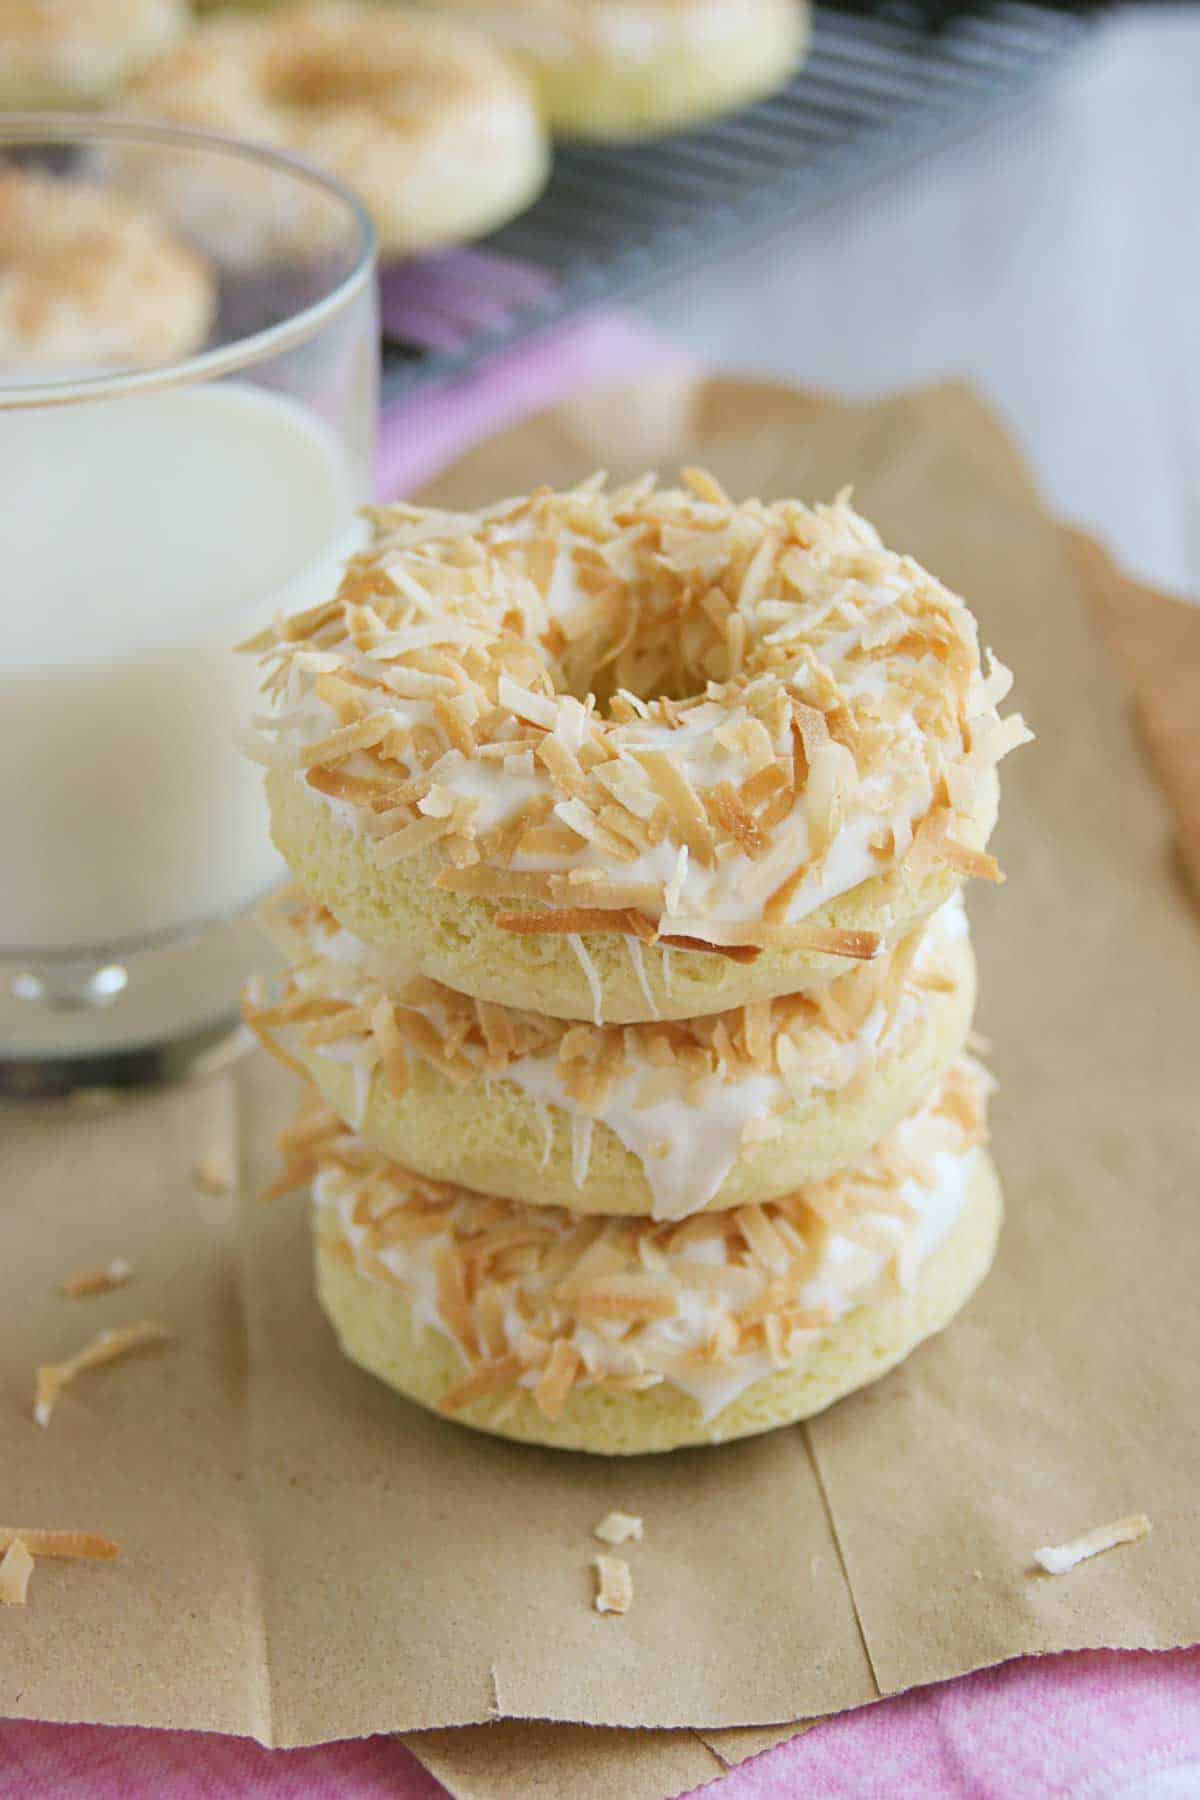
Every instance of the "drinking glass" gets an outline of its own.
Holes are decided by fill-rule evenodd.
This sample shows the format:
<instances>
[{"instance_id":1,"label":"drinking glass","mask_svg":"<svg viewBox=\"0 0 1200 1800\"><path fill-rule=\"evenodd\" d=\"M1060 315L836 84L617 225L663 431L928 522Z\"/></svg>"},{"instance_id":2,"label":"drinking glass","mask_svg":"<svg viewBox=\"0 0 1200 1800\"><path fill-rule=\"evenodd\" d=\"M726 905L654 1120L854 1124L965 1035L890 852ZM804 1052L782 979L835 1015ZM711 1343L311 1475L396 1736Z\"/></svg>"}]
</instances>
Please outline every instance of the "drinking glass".
<instances>
[{"instance_id":1,"label":"drinking glass","mask_svg":"<svg viewBox=\"0 0 1200 1800\"><path fill-rule=\"evenodd\" d=\"M231 650L272 618L327 598L358 538L357 510L370 494L377 398L378 350L373 231L358 201L337 182L288 157L199 133L149 125L29 115L0 119L0 168L36 168L67 184L104 185L154 213L209 271L215 298L207 339L181 361L133 368L94 361L48 369L0 358L0 1094L28 1095L156 1081L217 1062L235 1050L239 988L262 952L250 915L284 871L269 842L261 774L237 749L255 708L253 660Z\"/></svg>"}]
</instances>

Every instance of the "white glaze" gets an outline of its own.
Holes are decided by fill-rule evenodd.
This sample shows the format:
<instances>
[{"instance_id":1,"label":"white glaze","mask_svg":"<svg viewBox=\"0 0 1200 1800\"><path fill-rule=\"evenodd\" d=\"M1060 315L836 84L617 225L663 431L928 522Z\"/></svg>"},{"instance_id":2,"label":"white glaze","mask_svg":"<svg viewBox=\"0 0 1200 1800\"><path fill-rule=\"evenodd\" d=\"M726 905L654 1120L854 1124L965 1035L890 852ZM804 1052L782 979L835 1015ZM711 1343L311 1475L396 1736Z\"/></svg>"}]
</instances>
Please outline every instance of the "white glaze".
<instances>
[{"instance_id":1,"label":"white glaze","mask_svg":"<svg viewBox=\"0 0 1200 1800\"><path fill-rule=\"evenodd\" d=\"M890 1140L900 1156L928 1172L928 1180L909 1177L896 1192L911 1211L906 1220L892 1212L858 1213L858 1221L881 1235L879 1244L869 1246L832 1229L816 1231L815 1268L801 1290L799 1305L827 1308L833 1324L876 1294L891 1265L907 1287L916 1280L921 1266L945 1238L965 1208L979 1152L975 1147L964 1150L955 1125L927 1108L903 1121ZM636 1331L636 1357L629 1328L593 1328L574 1321L568 1336L585 1363L580 1386L614 1375L651 1370L696 1400L705 1419L711 1419L776 1367L765 1353L743 1353L721 1363L696 1361L690 1354L705 1347L722 1317L735 1310L721 1289L682 1288L675 1315L640 1325ZM450 1230L376 1250L376 1256L409 1297L417 1320L453 1341L468 1359L439 1310L435 1269L438 1252L453 1242ZM313 1187L317 1208L331 1208L353 1253L362 1254L369 1231L354 1221L358 1184L335 1165L321 1171ZM682 1249L675 1264L718 1264L724 1260L720 1239ZM793 1331L786 1350L800 1364L822 1336L822 1327ZM512 1304L505 1315L510 1351L529 1327ZM570 1216L556 1209L531 1209L560 1230L571 1228ZM747 1299L766 1288L768 1276L757 1266L747 1277ZM539 1375L535 1368L522 1377L523 1385L535 1386ZM477 1203L464 1189L459 1211Z\"/></svg>"},{"instance_id":2,"label":"white glaze","mask_svg":"<svg viewBox=\"0 0 1200 1800\"><path fill-rule=\"evenodd\" d=\"M558 1112L572 1120L573 1174L577 1188L587 1179L588 1158L575 1127L585 1116L605 1125L640 1163L653 1195L651 1217L676 1220L703 1209L718 1192L742 1150L747 1126L846 1087L871 1059L886 1056L893 1045L904 1040L926 1005L918 984L969 931L961 896L956 896L936 913L925 929L898 1007L886 1032L888 1008L879 1000L852 1041L841 1040L819 1025L810 1026L795 1045L796 1066L789 1079L745 1067L709 1081L701 1103L695 1105L683 1092L640 1106L638 1094L651 1066L639 1052L639 1031L625 1031L626 1072L613 1082L596 1113L585 1113L564 1085L556 1053L514 1057L493 1080L511 1083L535 1101L547 1122ZM375 976L389 967L388 955L364 944L341 927L328 924L313 935L313 947L338 966ZM341 1062L363 1061L362 1038L322 1045L319 1054ZM445 1022L435 1002L417 1008L437 1029ZM351 982L345 998L356 1001L363 991ZM353 1123L360 1129L365 1114L359 1112Z\"/></svg>"}]
</instances>

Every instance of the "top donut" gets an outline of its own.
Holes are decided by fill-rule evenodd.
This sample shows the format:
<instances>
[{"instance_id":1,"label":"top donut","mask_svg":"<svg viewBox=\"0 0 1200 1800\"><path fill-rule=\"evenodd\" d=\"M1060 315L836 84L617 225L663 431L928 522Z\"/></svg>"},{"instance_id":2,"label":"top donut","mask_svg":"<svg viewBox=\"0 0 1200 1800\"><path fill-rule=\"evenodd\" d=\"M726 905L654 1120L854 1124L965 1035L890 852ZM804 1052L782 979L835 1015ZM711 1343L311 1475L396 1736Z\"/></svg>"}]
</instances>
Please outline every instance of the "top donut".
<instances>
[{"instance_id":1,"label":"top donut","mask_svg":"<svg viewBox=\"0 0 1200 1800\"><path fill-rule=\"evenodd\" d=\"M544 490L465 515L398 505L373 511L373 544L349 565L337 596L256 638L272 712L261 721L275 841L308 891L364 940L396 950L409 967L471 995L561 1016L611 1021L690 1016L818 985L896 942L970 875L1000 878L984 847L996 814L998 759L1030 736L1019 716L997 716L1011 677L997 662L983 675L974 620L964 604L910 558L888 551L843 495L827 506L730 500L711 476L689 470L685 489L660 489L651 475L611 492L599 476L564 494Z\"/></svg>"}]
</instances>

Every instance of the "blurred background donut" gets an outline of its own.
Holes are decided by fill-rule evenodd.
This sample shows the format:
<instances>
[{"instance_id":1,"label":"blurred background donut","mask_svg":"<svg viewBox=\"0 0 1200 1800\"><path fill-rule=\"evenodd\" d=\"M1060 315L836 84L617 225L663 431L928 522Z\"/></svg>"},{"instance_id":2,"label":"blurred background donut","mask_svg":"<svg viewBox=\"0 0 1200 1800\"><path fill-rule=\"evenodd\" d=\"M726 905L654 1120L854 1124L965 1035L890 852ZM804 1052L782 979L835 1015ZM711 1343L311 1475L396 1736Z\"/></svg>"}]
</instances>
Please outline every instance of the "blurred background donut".
<instances>
[{"instance_id":1,"label":"blurred background donut","mask_svg":"<svg viewBox=\"0 0 1200 1800\"><path fill-rule=\"evenodd\" d=\"M189 21L186 0L5 0L0 7L0 109L72 108L102 103L129 76L182 35Z\"/></svg>"},{"instance_id":2,"label":"blurred background donut","mask_svg":"<svg viewBox=\"0 0 1200 1800\"><path fill-rule=\"evenodd\" d=\"M152 366L189 354L204 342L214 310L214 281L202 258L175 237L155 215L119 193L34 171L0 167L0 372L78 373Z\"/></svg>"},{"instance_id":3,"label":"blurred background donut","mask_svg":"<svg viewBox=\"0 0 1200 1800\"><path fill-rule=\"evenodd\" d=\"M442 9L473 21L513 51L534 78L549 125L557 136L622 141L684 127L767 95L788 80L801 58L809 32L806 0L432 0Z\"/></svg>"},{"instance_id":4,"label":"blurred background donut","mask_svg":"<svg viewBox=\"0 0 1200 1800\"><path fill-rule=\"evenodd\" d=\"M549 150L532 91L516 64L498 45L465 25L396 7L318 0L255 13L220 13L200 22L186 40L153 61L123 93L120 113L222 132L297 153L344 179L370 210L385 256L457 243L489 231L527 206L545 184Z\"/></svg>"}]
</instances>

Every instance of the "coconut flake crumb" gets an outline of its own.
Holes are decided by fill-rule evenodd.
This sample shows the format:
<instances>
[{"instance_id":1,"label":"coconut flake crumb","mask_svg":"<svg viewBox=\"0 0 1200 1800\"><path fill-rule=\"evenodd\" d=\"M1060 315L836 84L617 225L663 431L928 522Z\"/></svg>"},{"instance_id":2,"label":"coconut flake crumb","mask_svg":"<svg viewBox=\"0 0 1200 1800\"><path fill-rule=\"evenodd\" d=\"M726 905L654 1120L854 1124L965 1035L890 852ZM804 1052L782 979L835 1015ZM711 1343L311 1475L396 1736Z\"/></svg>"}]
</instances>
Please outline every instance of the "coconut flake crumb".
<instances>
[{"instance_id":1,"label":"coconut flake crumb","mask_svg":"<svg viewBox=\"0 0 1200 1800\"><path fill-rule=\"evenodd\" d=\"M596 1577L596 1590L594 1598L594 1607L597 1613L622 1615L629 1611L633 1598L633 1586L630 1566L622 1559L600 1555L593 1560Z\"/></svg>"},{"instance_id":2,"label":"coconut flake crumb","mask_svg":"<svg viewBox=\"0 0 1200 1800\"><path fill-rule=\"evenodd\" d=\"M227 1159L220 1151L209 1151L197 1162L192 1173L193 1183L201 1192L215 1196L228 1194L233 1186L233 1178L229 1168Z\"/></svg>"},{"instance_id":3,"label":"coconut flake crumb","mask_svg":"<svg viewBox=\"0 0 1200 1800\"><path fill-rule=\"evenodd\" d=\"M38 1528L0 1526L0 1550L6 1551L19 1542L31 1555L69 1559L104 1561L116 1560L120 1547L112 1540L95 1533L75 1530L50 1530Z\"/></svg>"},{"instance_id":4,"label":"coconut flake crumb","mask_svg":"<svg viewBox=\"0 0 1200 1800\"><path fill-rule=\"evenodd\" d=\"M1035 1563L1048 1574L1061 1575L1069 1572L1081 1563L1112 1548L1137 1541L1149 1534L1152 1523L1144 1513L1125 1517L1110 1524L1099 1526L1064 1544L1036 1549L1034 1556Z\"/></svg>"},{"instance_id":5,"label":"coconut flake crumb","mask_svg":"<svg viewBox=\"0 0 1200 1800\"><path fill-rule=\"evenodd\" d=\"M102 1331L72 1357L61 1363L38 1367L33 1417L39 1426L46 1428L61 1392L81 1373L115 1360L147 1344L169 1340L172 1334L164 1325L153 1321L144 1321L127 1327Z\"/></svg>"},{"instance_id":6,"label":"coconut flake crumb","mask_svg":"<svg viewBox=\"0 0 1200 1800\"><path fill-rule=\"evenodd\" d=\"M63 1281L60 1290L63 1296L74 1299L92 1297L113 1291L124 1285L131 1279L134 1272L133 1264L126 1259L117 1257L103 1266L74 1272Z\"/></svg>"},{"instance_id":7,"label":"coconut flake crumb","mask_svg":"<svg viewBox=\"0 0 1200 1800\"><path fill-rule=\"evenodd\" d=\"M28 1588L34 1565L33 1558L23 1540L18 1538L11 1542L0 1560L0 1605L26 1605Z\"/></svg>"},{"instance_id":8,"label":"coconut flake crumb","mask_svg":"<svg viewBox=\"0 0 1200 1800\"><path fill-rule=\"evenodd\" d=\"M641 1517L618 1511L611 1511L593 1529L593 1536L599 1540L615 1546L621 1545L632 1540L641 1541L643 1537L643 1521Z\"/></svg>"}]
</instances>

